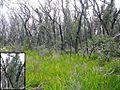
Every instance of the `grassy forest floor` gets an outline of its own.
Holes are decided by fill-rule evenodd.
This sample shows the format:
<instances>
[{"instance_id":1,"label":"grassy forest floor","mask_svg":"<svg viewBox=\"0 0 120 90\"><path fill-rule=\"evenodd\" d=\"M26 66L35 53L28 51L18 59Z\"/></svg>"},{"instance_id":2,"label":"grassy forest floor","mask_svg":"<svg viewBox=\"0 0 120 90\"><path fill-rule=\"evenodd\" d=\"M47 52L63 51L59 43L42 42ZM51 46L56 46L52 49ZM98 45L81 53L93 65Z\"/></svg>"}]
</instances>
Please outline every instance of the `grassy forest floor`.
<instances>
[{"instance_id":1,"label":"grassy forest floor","mask_svg":"<svg viewBox=\"0 0 120 90\"><path fill-rule=\"evenodd\" d=\"M26 86L28 90L40 88L42 88L45 90L120 90L120 60L112 59L109 62L100 60L100 59L93 55L90 60L87 56L82 57L84 56L74 54L68 55L70 54L62 54L54 52L49 53L45 55L41 56L38 51L26 51L27 58L26 59Z\"/></svg>"}]
</instances>

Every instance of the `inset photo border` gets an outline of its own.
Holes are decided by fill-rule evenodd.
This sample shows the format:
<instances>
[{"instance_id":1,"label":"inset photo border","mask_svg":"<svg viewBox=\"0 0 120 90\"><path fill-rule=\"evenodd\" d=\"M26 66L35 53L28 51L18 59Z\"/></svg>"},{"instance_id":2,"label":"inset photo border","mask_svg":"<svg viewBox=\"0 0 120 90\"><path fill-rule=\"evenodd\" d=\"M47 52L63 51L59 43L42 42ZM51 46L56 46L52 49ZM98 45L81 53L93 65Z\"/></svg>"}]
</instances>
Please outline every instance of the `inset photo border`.
<instances>
[{"instance_id":1,"label":"inset photo border","mask_svg":"<svg viewBox=\"0 0 120 90\"><path fill-rule=\"evenodd\" d=\"M17 90L15 89L20 90L25 90L25 86L26 86L25 82L25 78L26 70L25 72L26 68L25 70L26 66L26 54L23 52L0 52L0 90L8 89L9 90L14 90L12 89Z\"/></svg>"}]
</instances>

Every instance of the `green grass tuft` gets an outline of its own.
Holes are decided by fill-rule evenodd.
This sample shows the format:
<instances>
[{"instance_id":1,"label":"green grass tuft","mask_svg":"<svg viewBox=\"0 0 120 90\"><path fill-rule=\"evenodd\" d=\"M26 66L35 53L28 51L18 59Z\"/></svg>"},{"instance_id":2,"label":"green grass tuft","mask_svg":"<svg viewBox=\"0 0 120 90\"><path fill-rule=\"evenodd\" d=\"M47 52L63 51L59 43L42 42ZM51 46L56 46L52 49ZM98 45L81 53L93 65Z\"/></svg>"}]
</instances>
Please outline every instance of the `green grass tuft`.
<instances>
[{"instance_id":1,"label":"green grass tuft","mask_svg":"<svg viewBox=\"0 0 120 90\"><path fill-rule=\"evenodd\" d=\"M101 66L97 56L95 60L95 57L94 60L90 59L90 61L87 57L83 57L79 55L73 54L71 56L66 54L62 54L53 52L44 56L40 56L39 53L40 52L32 51L27 51L26 53L27 57L26 70L26 83L27 89L31 89L36 87L41 86L41 88L44 88L44 90L119 90L120 88L120 76L119 69L114 73L110 73L112 68L117 65L118 66L120 66L120 61L116 60L112 60L109 62L107 62L103 65L105 66Z\"/></svg>"}]
</instances>

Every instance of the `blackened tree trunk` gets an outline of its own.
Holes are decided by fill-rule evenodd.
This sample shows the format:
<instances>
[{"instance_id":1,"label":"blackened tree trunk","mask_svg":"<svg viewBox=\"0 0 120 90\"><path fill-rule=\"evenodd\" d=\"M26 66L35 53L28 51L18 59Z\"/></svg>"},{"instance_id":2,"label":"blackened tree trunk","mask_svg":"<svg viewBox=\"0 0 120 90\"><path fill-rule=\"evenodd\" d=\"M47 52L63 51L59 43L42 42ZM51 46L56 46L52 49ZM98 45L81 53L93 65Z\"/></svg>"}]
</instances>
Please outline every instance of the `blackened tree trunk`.
<instances>
[{"instance_id":1,"label":"blackened tree trunk","mask_svg":"<svg viewBox=\"0 0 120 90\"><path fill-rule=\"evenodd\" d=\"M82 17L84 12L84 4L83 3L82 0L80 0L80 2L82 6L82 11L79 19L78 29L76 33L76 38L75 38L75 52L77 53L78 52L78 40L79 40L79 35L81 30L81 26L82 26ZM82 41L80 40L80 41ZM81 43L81 42L80 43Z\"/></svg>"}]
</instances>

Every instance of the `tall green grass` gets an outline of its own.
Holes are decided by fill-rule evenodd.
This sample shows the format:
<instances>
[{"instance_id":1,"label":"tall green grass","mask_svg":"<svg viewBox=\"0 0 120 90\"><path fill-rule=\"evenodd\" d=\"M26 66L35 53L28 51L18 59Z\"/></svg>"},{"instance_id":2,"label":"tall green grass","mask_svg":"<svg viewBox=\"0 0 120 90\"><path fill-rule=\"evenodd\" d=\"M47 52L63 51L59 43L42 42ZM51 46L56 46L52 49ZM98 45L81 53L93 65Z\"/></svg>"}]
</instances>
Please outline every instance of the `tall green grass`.
<instances>
[{"instance_id":1,"label":"tall green grass","mask_svg":"<svg viewBox=\"0 0 120 90\"><path fill-rule=\"evenodd\" d=\"M79 55L74 54L70 55L66 54L62 54L54 52L51 52L47 54L44 56L40 56L38 51L27 51L26 53L27 57L26 66L26 86L28 90L30 90L39 86L45 90L120 90L120 73L116 72L112 72L113 67L120 66L120 61L116 60L111 60L110 62L106 62L105 64L101 66L100 64L101 62L97 59L95 60L89 59L78 54Z\"/></svg>"}]
</instances>

